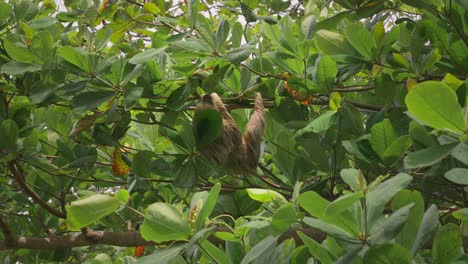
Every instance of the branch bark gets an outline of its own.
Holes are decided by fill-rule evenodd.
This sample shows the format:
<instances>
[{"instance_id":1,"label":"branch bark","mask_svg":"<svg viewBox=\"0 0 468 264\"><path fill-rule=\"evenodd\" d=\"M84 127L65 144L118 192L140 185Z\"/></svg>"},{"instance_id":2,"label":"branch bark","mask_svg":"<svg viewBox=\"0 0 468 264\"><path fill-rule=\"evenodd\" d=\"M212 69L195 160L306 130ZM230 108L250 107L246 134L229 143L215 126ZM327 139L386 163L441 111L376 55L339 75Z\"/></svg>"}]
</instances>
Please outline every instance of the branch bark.
<instances>
[{"instance_id":1,"label":"branch bark","mask_svg":"<svg viewBox=\"0 0 468 264\"><path fill-rule=\"evenodd\" d=\"M8 161L7 166L10 171L18 184L25 194L32 198L34 202L38 203L39 205L53 215L58 217L61 218L66 218L66 212L63 212L56 209L52 207L45 201L33 190L28 187L24 178L24 176L19 169L19 168L15 161Z\"/></svg>"},{"instance_id":2,"label":"branch bark","mask_svg":"<svg viewBox=\"0 0 468 264\"><path fill-rule=\"evenodd\" d=\"M0 251L12 249L50 250L88 246L98 244L127 247L142 246L152 246L157 245L155 242L147 241L142 238L139 232L122 232L100 231L93 231L96 232L101 232L102 235L99 240L92 241L86 234L78 233L67 235L47 238L29 237L14 237L16 245L14 247L7 245L6 241L0 241Z\"/></svg>"}]
</instances>

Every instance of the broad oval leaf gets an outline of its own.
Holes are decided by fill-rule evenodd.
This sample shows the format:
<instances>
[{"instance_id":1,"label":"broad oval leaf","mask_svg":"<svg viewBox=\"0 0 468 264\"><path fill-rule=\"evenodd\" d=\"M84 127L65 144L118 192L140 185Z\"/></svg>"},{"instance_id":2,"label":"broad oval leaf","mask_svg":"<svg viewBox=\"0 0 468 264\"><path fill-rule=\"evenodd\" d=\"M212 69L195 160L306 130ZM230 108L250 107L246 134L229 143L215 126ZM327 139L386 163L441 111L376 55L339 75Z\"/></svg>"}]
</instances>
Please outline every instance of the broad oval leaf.
<instances>
[{"instance_id":1,"label":"broad oval leaf","mask_svg":"<svg viewBox=\"0 0 468 264\"><path fill-rule=\"evenodd\" d=\"M405 99L405 101L411 114L418 120L436 129L440 129L450 131L460 135L464 133L467 129L462 110L458 102L457 96L453 90L444 83L432 81L428 81L415 85L414 87L408 94Z\"/></svg>"},{"instance_id":2,"label":"broad oval leaf","mask_svg":"<svg viewBox=\"0 0 468 264\"><path fill-rule=\"evenodd\" d=\"M453 144L438 145L434 146L408 154L404 159L404 164L406 169L411 169L429 166L433 165L440 161L451 153L460 143L451 143Z\"/></svg>"},{"instance_id":3,"label":"broad oval leaf","mask_svg":"<svg viewBox=\"0 0 468 264\"><path fill-rule=\"evenodd\" d=\"M450 181L455 183L458 184L464 185L468 185L468 169L464 168L454 168L445 173L444 177Z\"/></svg>"},{"instance_id":4,"label":"broad oval leaf","mask_svg":"<svg viewBox=\"0 0 468 264\"><path fill-rule=\"evenodd\" d=\"M412 255L410 251L401 246L397 244L392 244L388 243L390 244L385 244L370 248L364 256L363 263L370 264L383 264L381 263L390 264L410 264L412 261Z\"/></svg>"},{"instance_id":5,"label":"broad oval leaf","mask_svg":"<svg viewBox=\"0 0 468 264\"><path fill-rule=\"evenodd\" d=\"M349 24L345 30L345 35L350 44L362 55L368 59L374 59L376 56L376 48L377 46L375 40L370 32L366 29L360 24Z\"/></svg>"},{"instance_id":6,"label":"broad oval leaf","mask_svg":"<svg viewBox=\"0 0 468 264\"><path fill-rule=\"evenodd\" d=\"M461 255L462 249L462 239L460 229L460 227L452 223L450 223L440 228L435 236L432 249L432 254L434 263L451 263L457 259Z\"/></svg>"},{"instance_id":7,"label":"broad oval leaf","mask_svg":"<svg viewBox=\"0 0 468 264\"><path fill-rule=\"evenodd\" d=\"M437 208L435 205L431 205L427 210L424 215L416 237L415 241L413 245L412 250L413 255L417 253L432 236L437 229L439 222L439 213Z\"/></svg>"},{"instance_id":8,"label":"broad oval leaf","mask_svg":"<svg viewBox=\"0 0 468 264\"><path fill-rule=\"evenodd\" d=\"M121 202L118 198L107 195L101 194L96 194L83 199L78 200L71 203L67 208L67 219L66 219L68 227L72 230L79 230L79 229L95 222L103 217L108 215L116 211L119 207Z\"/></svg>"},{"instance_id":9,"label":"broad oval leaf","mask_svg":"<svg viewBox=\"0 0 468 264\"><path fill-rule=\"evenodd\" d=\"M172 205L160 202L152 204L148 207L140 232L142 236L145 240L159 242L178 240L187 240L191 232L190 226L188 224L184 219L181 213Z\"/></svg>"},{"instance_id":10,"label":"broad oval leaf","mask_svg":"<svg viewBox=\"0 0 468 264\"><path fill-rule=\"evenodd\" d=\"M329 94L332 90L336 75L338 72L337 66L335 61L332 57L328 56L323 56L318 63L317 68L316 79L318 84L321 89L322 90L327 91Z\"/></svg>"}]
</instances>

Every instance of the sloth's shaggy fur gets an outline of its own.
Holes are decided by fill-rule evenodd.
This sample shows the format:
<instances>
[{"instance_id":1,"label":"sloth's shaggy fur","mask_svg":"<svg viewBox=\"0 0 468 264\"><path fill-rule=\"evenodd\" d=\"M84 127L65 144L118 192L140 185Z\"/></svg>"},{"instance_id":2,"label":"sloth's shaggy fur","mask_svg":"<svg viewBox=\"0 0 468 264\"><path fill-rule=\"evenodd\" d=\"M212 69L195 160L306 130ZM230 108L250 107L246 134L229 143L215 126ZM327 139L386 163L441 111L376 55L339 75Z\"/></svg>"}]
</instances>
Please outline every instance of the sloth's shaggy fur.
<instances>
[{"instance_id":1,"label":"sloth's shaggy fur","mask_svg":"<svg viewBox=\"0 0 468 264\"><path fill-rule=\"evenodd\" d=\"M210 95L203 95L201 100L196 107L195 112L211 109L217 110L221 114L223 121L223 131L214 142L203 148L200 152L208 161L219 165L225 168L231 173L239 174L240 173L249 173L256 169L260 155L260 146L262 141L262 137L265 129L265 109L262 101L262 97L260 93L256 93L254 99L254 111L247 125L246 131L243 136L239 127L226 108L218 94L213 93Z\"/></svg>"}]
</instances>

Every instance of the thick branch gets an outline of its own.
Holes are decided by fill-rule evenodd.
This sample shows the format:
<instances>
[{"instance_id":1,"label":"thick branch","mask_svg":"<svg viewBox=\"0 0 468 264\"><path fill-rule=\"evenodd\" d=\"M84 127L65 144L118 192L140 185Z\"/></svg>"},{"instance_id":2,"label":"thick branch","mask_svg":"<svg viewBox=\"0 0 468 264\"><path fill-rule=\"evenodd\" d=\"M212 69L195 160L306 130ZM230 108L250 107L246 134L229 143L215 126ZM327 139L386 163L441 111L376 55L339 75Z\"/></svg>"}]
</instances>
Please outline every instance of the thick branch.
<instances>
[{"instance_id":1,"label":"thick branch","mask_svg":"<svg viewBox=\"0 0 468 264\"><path fill-rule=\"evenodd\" d=\"M67 248L90 246L99 244L104 245L127 247L146 246L169 245L178 241L168 241L164 243L156 243L151 241L147 241L142 238L139 232L123 232L101 231L93 231L91 232L99 233L98 238L93 241L83 233L78 233L57 237L44 238L30 237L16 237L14 242L15 246L8 246L6 241L0 241L0 251L24 248L22 249L39 250L53 250ZM285 232L280 236L279 241L280 242L293 238L296 241L297 245L301 245L302 241L296 231L300 231L316 241L320 243L326 238L326 234L323 232L313 228L302 228L300 229L291 229ZM210 236L208 239L213 243L217 245L221 245L225 242L214 236ZM432 247L432 238L423 247L427 249ZM229 232L228 228L218 227L215 231L224 231ZM463 237L464 246L468 244L468 237Z\"/></svg>"},{"instance_id":2,"label":"thick branch","mask_svg":"<svg viewBox=\"0 0 468 264\"><path fill-rule=\"evenodd\" d=\"M15 161L11 161L7 163L8 170L9 169L10 170L16 181L25 194L26 194L33 199L33 201L37 203L43 208L53 215L58 217L61 218L66 218L66 213L58 210L52 207L38 195L38 194L28 187L22 174L18 169L15 163Z\"/></svg>"},{"instance_id":3,"label":"thick branch","mask_svg":"<svg viewBox=\"0 0 468 264\"><path fill-rule=\"evenodd\" d=\"M156 243L147 241L142 238L139 232L116 232L102 231L99 240L93 241L88 238L84 233L77 233L63 236L46 238L28 237L16 237L15 240L16 246L12 247L7 245L6 241L0 241L0 251L11 249L19 249L21 248L35 250L50 250L68 248L88 246L96 244L119 246L125 247L144 246L151 246L156 245ZM93 231L97 233L101 231Z\"/></svg>"},{"instance_id":4,"label":"thick branch","mask_svg":"<svg viewBox=\"0 0 468 264\"><path fill-rule=\"evenodd\" d=\"M5 238L5 245L6 245L10 247L15 247L16 245L16 240L11 230L8 225L4 220L1 214L0 217L0 229L2 232Z\"/></svg>"}]
</instances>

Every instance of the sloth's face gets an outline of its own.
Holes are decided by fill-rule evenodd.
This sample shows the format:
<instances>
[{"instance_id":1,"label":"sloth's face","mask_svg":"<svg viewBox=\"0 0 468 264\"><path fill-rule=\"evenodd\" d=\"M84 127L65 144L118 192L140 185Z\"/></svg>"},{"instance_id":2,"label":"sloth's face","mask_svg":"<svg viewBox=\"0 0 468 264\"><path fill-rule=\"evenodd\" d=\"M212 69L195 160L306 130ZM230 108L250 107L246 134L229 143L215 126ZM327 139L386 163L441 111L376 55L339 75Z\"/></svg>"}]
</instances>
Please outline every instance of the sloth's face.
<instances>
[{"instance_id":1,"label":"sloth's face","mask_svg":"<svg viewBox=\"0 0 468 264\"><path fill-rule=\"evenodd\" d=\"M215 106L212 98L211 95L207 94L205 94L201 96L201 100L197 103L196 107L196 111L199 111L213 109L217 110Z\"/></svg>"},{"instance_id":2,"label":"sloth's face","mask_svg":"<svg viewBox=\"0 0 468 264\"><path fill-rule=\"evenodd\" d=\"M201 101L206 104L210 104L212 105L213 103L213 99L212 101L211 95L207 94L204 94L203 96L202 94Z\"/></svg>"}]
</instances>

